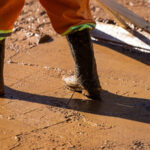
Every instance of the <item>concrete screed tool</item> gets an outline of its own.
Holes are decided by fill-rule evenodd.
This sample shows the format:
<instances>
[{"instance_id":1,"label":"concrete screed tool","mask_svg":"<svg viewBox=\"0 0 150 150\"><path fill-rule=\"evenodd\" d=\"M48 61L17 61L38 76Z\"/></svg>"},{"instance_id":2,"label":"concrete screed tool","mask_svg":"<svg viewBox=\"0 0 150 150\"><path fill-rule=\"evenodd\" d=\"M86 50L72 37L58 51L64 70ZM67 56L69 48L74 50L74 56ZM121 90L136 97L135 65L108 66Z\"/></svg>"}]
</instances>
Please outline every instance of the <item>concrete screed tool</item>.
<instances>
[{"instance_id":1,"label":"concrete screed tool","mask_svg":"<svg viewBox=\"0 0 150 150\"><path fill-rule=\"evenodd\" d=\"M96 30L93 31L92 36L97 39L102 39L107 41L111 41L115 44L119 43L123 43L127 46L130 46L135 48L136 49L141 51L150 53L150 23L145 20L141 17L137 15L114 0L96 0L100 7L103 8L106 13L110 14L119 26L111 25L106 24L97 22ZM135 26L141 29L143 30L141 31L136 31L131 27Z\"/></svg>"}]
</instances>

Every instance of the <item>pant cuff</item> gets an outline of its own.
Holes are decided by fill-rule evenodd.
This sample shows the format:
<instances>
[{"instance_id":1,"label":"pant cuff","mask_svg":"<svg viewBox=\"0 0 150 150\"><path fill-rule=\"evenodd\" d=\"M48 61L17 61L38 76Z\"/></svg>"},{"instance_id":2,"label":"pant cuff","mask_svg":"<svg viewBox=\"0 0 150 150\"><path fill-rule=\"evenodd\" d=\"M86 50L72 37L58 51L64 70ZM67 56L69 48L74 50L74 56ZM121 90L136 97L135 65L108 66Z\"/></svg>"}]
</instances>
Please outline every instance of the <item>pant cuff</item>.
<instances>
[{"instance_id":1,"label":"pant cuff","mask_svg":"<svg viewBox=\"0 0 150 150\"><path fill-rule=\"evenodd\" d=\"M94 29L96 25L93 23L86 23L88 24L83 24L75 26L70 27L69 29L62 34L60 35L64 36L75 32L84 30L85 29L93 30Z\"/></svg>"},{"instance_id":2,"label":"pant cuff","mask_svg":"<svg viewBox=\"0 0 150 150\"><path fill-rule=\"evenodd\" d=\"M6 37L11 35L12 31L13 30L0 30L0 40L2 40L6 38Z\"/></svg>"}]
</instances>

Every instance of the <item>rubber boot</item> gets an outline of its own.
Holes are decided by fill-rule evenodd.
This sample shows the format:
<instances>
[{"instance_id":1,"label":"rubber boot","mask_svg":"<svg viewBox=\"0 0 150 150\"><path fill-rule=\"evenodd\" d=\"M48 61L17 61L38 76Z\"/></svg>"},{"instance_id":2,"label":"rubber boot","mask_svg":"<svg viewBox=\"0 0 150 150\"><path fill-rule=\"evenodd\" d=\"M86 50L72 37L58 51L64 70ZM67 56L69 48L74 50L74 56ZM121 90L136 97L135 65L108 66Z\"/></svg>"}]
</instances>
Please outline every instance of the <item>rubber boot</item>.
<instances>
[{"instance_id":1,"label":"rubber boot","mask_svg":"<svg viewBox=\"0 0 150 150\"><path fill-rule=\"evenodd\" d=\"M97 69L95 60L94 56L93 47L90 34L88 29L86 29L82 31L78 31L74 33L67 35L67 40L68 40L71 52L74 59L75 65L75 75L70 77L65 78L63 79L68 89L79 92L82 92L82 94L93 99L97 99L100 100L100 96L101 88L100 83L98 77Z\"/></svg>"},{"instance_id":2,"label":"rubber boot","mask_svg":"<svg viewBox=\"0 0 150 150\"><path fill-rule=\"evenodd\" d=\"M5 40L1 40L3 41L0 41L0 97L4 96L4 79L3 75L4 63L4 52L5 44Z\"/></svg>"}]
</instances>

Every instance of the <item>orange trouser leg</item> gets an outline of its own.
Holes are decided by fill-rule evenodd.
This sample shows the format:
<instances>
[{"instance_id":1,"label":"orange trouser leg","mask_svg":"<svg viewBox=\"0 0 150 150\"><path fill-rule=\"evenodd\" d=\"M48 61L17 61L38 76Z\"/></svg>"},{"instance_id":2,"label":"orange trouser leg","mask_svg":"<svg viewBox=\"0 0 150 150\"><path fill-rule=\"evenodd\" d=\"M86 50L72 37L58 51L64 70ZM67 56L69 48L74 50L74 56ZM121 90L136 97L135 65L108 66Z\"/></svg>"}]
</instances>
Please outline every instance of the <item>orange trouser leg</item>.
<instances>
[{"instance_id":1,"label":"orange trouser leg","mask_svg":"<svg viewBox=\"0 0 150 150\"><path fill-rule=\"evenodd\" d=\"M22 8L23 8L25 1L26 0L0 0L0 38L3 37L7 36L7 35L9 32L10 31L13 29L13 25L20 13Z\"/></svg>"},{"instance_id":2,"label":"orange trouser leg","mask_svg":"<svg viewBox=\"0 0 150 150\"><path fill-rule=\"evenodd\" d=\"M66 32L71 27L84 24L91 23L95 24L95 23L92 18L89 6L89 0L39 0L46 10L51 20L53 26L56 32L57 32L60 34L62 34Z\"/></svg>"}]
</instances>

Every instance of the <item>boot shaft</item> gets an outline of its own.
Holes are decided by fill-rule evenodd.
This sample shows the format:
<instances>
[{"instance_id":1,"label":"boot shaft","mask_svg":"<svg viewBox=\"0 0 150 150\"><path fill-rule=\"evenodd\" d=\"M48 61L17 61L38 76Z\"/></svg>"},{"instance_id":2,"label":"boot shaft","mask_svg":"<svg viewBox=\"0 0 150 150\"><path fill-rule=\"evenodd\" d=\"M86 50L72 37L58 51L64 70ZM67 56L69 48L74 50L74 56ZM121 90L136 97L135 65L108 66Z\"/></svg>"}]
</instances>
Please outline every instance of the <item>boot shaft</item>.
<instances>
[{"instance_id":1,"label":"boot shaft","mask_svg":"<svg viewBox=\"0 0 150 150\"><path fill-rule=\"evenodd\" d=\"M1 40L3 41L0 41L0 60L4 59L4 54L5 44L5 40ZM3 62L3 61L2 60L2 62Z\"/></svg>"},{"instance_id":2,"label":"boot shaft","mask_svg":"<svg viewBox=\"0 0 150 150\"><path fill-rule=\"evenodd\" d=\"M69 34L67 37L69 44L72 55L74 59L75 65L75 69L76 75L78 78L82 76L84 69L86 72L86 68L88 68L88 70L93 70L93 58L94 60L93 46L92 44L90 35L88 29L85 29L85 30L73 33L74 34ZM91 73L92 76L92 72L89 72L88 73L87 75L91 75L89 74ZM80 66L80 70L79 68ZM85 65L82 65L83 64Z\"/></svg>"},{"instance_id":3,"label":"boot shaft","mask_svg":"<svg viewBox=\"0 0 150 150\"><path fill-rule=\"evenodd\" d=\"M4 79L3 75L4 63L4 54L5 44L5 40L1 40L3 41L0 41L0 96L3 96L4 94Z\"/></svg>"}]
</instances>

